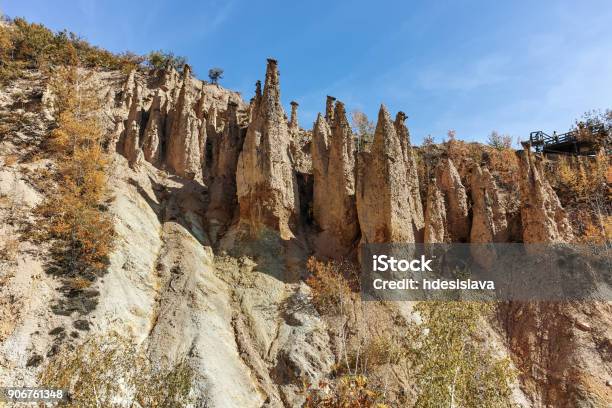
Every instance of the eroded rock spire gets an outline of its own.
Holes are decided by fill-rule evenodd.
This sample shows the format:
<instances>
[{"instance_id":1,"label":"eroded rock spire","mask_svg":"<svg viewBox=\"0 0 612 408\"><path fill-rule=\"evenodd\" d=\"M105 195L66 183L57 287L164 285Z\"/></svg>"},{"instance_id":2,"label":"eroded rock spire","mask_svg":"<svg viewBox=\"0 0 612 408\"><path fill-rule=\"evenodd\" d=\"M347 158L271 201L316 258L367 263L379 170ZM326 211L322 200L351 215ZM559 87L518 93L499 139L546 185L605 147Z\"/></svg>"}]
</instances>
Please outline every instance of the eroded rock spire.
<instances>
[{"instance_id":1,"label":"eroded rock spire","mask_svg":"<svg viewBox=\"0 0 612 408\"><path fill-rule=\"evenodd\" d=\"M276 59L268 59L264 89L261 99L261 104L256 104L252 121L248 128L243 149L239 156L237 168L237 195L240 208L240 220L256 230L266 227L280 232L281 236L288 239L293 236L292 228L296 226L296 212L299 208L299 198L296 178L292 168L289 153L289 134L284 111L280 102L279 72Z\"/></svg>"},{"instance_id":2,"label":"eroded rock spire","mask_svg":"<svg viewBox=\"0 0 612 408\"><path fill-rule=\"evenodd\" d=\"M566 212L562 207L556 194L544 176L538 157L529 150L529 146L526 146L525 150L516 152L519 158L520 180L521 219L523 231L523 242L528 243L553 243L572 242L573 234Z\"/></svg>"},{"instance_id":3,"label":"eroded rock spire","mask_svg":"<svg viewBox=\"0 0 612 408\"><path fill-rule=\"evenodd\" d=\"M414 152L410 143L410 138L408 129L404 122L407 118L405 113L401 111L397 113L394 125L399 138L402 149L404 164L406 168L406 179L408 190L408 200L410 207L412 217L413 231L417 242L423 242L424 217L419 186L419 180L416 159Z\"/></svg>"},{"instance_id":4,"label":"eroded rock spire","mask_svg":"<svg viewBox=\"0 0 612 408\"><path fill-rule=\"evenodd\" d=\"M319 113L313 127L313 133L311 147L311 151L313 175L313 215L315 222L319 225L324 225L327 223L326 218L326 209L325 202L327 191L327 170L329 159L329 140L331 136L331 130L326 120Z\"/></svg>"},{"instance_id":5,"label":"eroded rock spire","mask_svg":"<svg viewBox=\"0 0 612 408\"><path fill-rule=\"evenodd\" d=\"M315 126L315 132L312 149L313 155L313 167L315 188L314 196L315 220L322 231L317 240L318 251L326 256L341 257L345 255L352 249L359 234L359 227L355 199L355 175L354 138L346 116L344 103L337 101L335 105L331 130L319 114ZM325 146L325 138L331 132L327 146Z\"/></svg>"},{"instance_id":6,"label":"eroded rock spire","mask_svg":"<svg viewBox=\"0 0 612 408\"><path fill-rule=\"evenodd\" d=\"M138 87L134 84L131 94L131 98L129 102L129 111L125 126L125 132L123 148L123 152L125 156L131 164L135 162L140 148L140 128L141 114L139 92Z\"/></svg>"},{"instance_id":7,"label":"eroded rock spire","mask_svg":"<svg viewBox=\"0 0 612 408\"><path fill-rule=\"evenodd\" d=\"M143 149L144 153L144 157L146 161L151 162L154 166L158 166L161 164L162 154L161 148L164 137L165 122L164 105L164 92L158 91L154 97L149 112L149 118L144 133Z\"/></svg>"},{"instance_id":8,"label":"eroded rock spire","mask_svg":"<svg viewBox=\"0 0 612 408\"><path fill-rule=\"evenodd\" d=\"M297 109L299 105L297 101L291 101L290 103L291 107L291 111L289 124L289 128L291 131L295 131L299 130L299 125L298 120Z\"/></svg>"},{"instance_id":9,"label":"eroded rock spire","mask_svg":"<svg viewBox=\"0 0 612 408\"><path fill-rule=\"evenodd\" d=\"M440 160L436 170L436 178L439 188L443 195L446 206L448 234L453 242L467 242L469 238L469 214L466 190L461 181L459 173L450 158L447 157Z\"/></svg>"},{"instance_id":10,"label":"eroded rock spire","mask_svg":"<svg viewBox=\"0 0 612 408\"><path fill-rule=\"evenodd\" d=\"M335 97L327 95L326 100L325 118L329 125L331 126L334 116L334 103L336 99Z\"/></svg>"},{"instance_id":11,"label":"eroded rock spire","mask_svg":"<svg viewBox=\"0 0 612 408\"><path fill-rule=\"evenodd\" d=\"M424 236L424 243L443 243L448 242L448 234L446 226L446 206L444 201L444 197L439 187L436 179L434 178L430 183L428 187L425 213Z\"/></svg>"},{"instance_id":12,"label":"eroded rock spire","mask_svg":"<svg viewBox=\"0 0 612 408\"><path fill-rule=\"evenodd\" d=\"M472 201L472 224L470 232L470 243L506 242L508 238L508 228L505 208L495 181L493 177L487 168L482 168L476 164L472 169L470 175L470 186Z\"/></svg>"},{"instance_id":13,"label":"eroded rock spire","mask_svg":"<svg viewBox=\"0 0 612 408\"><path fill-rule=\"evenodd\" d=\"M202 174L200 151L200 132L202 125L193 108L193 101L189 91L190 81L190 68L186 64L183 70L183 81L176 106L173 113L171 128L168 139L168 146L166 156L166 166L173 173L186 178L197 179L201 178Z\"/></svg>"},{"instance_id":14,"label":"eroded rock spire","mask_svg":"<svg viewBox=\"0 0 612 408\"><path fill-rule=\"evenodd\" d=\"M386 108L382 105L379 112L371 153L363 152L360 156L358 168L357 193L357 206L362 236L361 243L404 242L415 242L412 224L411 210L407 198L409 194L406 179L406 168L404 163L401 143L390 116Z\"/></svg>"}]
</instances>

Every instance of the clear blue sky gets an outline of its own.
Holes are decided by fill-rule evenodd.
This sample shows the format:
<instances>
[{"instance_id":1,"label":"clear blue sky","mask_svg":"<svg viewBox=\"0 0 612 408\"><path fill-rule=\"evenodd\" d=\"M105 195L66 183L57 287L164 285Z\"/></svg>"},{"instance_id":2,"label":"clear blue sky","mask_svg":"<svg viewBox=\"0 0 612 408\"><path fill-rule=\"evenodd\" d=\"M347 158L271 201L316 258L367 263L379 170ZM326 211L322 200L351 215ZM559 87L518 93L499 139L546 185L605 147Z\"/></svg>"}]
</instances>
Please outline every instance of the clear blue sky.
<instances>
[{"instance_id":1,"label":"clear blue sky","mask_svg":"<svg viewBox=\"0 0 612 408\"><path fill-rule=\"evenodd\" d=\"M522 1L359 1L264 1L234 0L224 1L0 0L0 10L12 17L21 16L56 29L68 28L95 44L114 51L130 50L139 53L162 48L187 57L199 76L204 78L210 67L219 66L225 69L224 86L241 91L247 100L252 96L255 80L263 77L267 56L279 59L283 103L287 111L292 98L300 103L300 120L303 127L310 127L318 111L323 109L326 94L330 94L344 101L349 109L360 109L375 119L379 104L385 102L392 112L403 109L409 116L408 123L415 143L430 133L440 141L449 129L455 129L459 138L467 140L485 140L492 129L524 137L532 130L565 131L586 110L612 108L612 0Z\"/></svg>"}]
</instances>

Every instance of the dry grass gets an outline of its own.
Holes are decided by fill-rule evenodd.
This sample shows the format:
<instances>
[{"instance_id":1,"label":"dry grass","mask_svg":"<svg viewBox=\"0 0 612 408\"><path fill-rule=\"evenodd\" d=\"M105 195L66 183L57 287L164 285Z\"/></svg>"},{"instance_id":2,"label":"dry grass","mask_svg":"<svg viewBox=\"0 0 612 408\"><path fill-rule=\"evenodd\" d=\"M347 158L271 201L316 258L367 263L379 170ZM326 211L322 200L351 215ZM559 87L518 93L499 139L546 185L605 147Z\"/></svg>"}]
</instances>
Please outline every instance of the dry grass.
<instances>
[{"instance_id":1,"label":"dry grass","mask_svg":"<svg viewBox=\"0 0 612 408\"><path fill-rule=\"evenodd\" d=\"M14 154L10 154L10 155L5 156L4 161L4 165L7 166L12 166L18 162L18 156Z\"/></svg>"},{"instance_id":2,"label":"dry grass","mask_svg":"<svg viewBox=\"0 0 612 408\"><path fill-rule=\"evenodd\" d=\"M312 291L313 302L318 311L323 314L334 314L341 313L344 305L352 302L352 289L359 286L354 274L355 266L349 263L343 262L323 262L311 257L308 261L307 267L311 275L307 280L307 284L311 287Z\"/></svg>"},{"instance_id":3,"label":"dry grass","mask_svg":"<svg viewBox=\"0 0 612 408\"><path fill-rule=\"evenodd\" d=\"M12 263L16 261L19 253L20 241L15 237L8 237L0 248L0 259L7 262Z\"/></svg>"},{"instance_id":4,"label":"dry grass","mask_svg":"<svg viewBox=\"0 0 612 408\"><path fill-rule=\"evenodd\" d=\"M370 385L367 376L359 375L357 376L344 376L338 379L331 381L321 381L316 388L308 383L304 385L304 392L306 399L303 408L383 408L388 407L382 402L382 393Z\"/></svg>"},{"instance_id":5,"label":"dry grass","mask_svg":"<svg viewBox=\"0 0 612 408\"><path fill-rule=\"evenodd\" d=\"M93 284L90 280L82 278L83 277L75 277L73 278L69 278L65 280L65 284L70 288L76 290L80 290L88 288Z\"/></svg>"}]
</instances>

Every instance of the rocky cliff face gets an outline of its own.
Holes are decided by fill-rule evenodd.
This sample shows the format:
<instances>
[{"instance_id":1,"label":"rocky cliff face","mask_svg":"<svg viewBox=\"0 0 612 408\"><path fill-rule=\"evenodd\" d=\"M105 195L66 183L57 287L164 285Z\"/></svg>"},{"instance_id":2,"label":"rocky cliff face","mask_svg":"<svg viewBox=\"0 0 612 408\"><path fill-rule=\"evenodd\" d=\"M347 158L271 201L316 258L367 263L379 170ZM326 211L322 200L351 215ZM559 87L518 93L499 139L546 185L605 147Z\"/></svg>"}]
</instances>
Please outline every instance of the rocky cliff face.
<instances>
[{"instance_id":1,"label":"rocky cliff face","mask_svg":"<svg viewBox=\"0 0 612 408\"><path fill-rule=\"evenodd\" d=\"M476 164L471 171L470 180L471 195L473 204L472 207L472 224L470 234L470 243L508 242L508 225L506 216L505 205L501 197L495 181L489 170Z\"/></svg>"},{"instance_id":2,"label":"rocky cliff face","mask_svg":"<svg viewBox=\"0 0 612 408\"><path fill-rule=\"evenodd\" d=\"M16 260L0 263L0 383L35 383L39 367L52 357L60 341L57 333L70 332L71 344L117 332L146 347L147 356L159 366L173 366L185 360L194 370L194 392L199 403L213 407L262 407L301 406L303 381L315 384L334 375L348 357L345 352L347 322L322 317L313 305L312 290L303 279L307 255L354 259L359 243L403 242L456 242L489 243L520 239L524 242L570 242L574 237L566 215L536 156L528 150L518 154L519 184L508 183L490 161L475 162L468 153L459 160L442 152L417 162L421 150L411 146L404 112L393 119L382 105L371 151L357 153L343 103L328 96L324 115L319 114L311 132L299 128L296 102L288 121L281 105L278 63L269 59L263 91L259 82L250 105L243 102L238 94L197 80L186 66L182 74L173 71L94 74L104 100L104 125L118 153L113 156L110 178L113 199L107 206L113 215L118 238L107 273L90 288L98 303L93 309L60 316L48 306L64 298L54 277L43 271L48 249L25 241L19 245ZM509 304L500 309L503 340L481 339L487 347L494 343L502 355L509 355L520 371L518 384L525 394L514 399L521 406L593 406L610 399L610 387L606 385L611 354L609 304L577 305ZM30 218L42 195L32 174L44 174L45 160L29 162L21 147L33 148L44 136L50 115L43 106L26 113L41 123L40 128L28 127L0 141L0 196L24 202L22 218ZM366 307L357 307L347 321L360 319L375 334L379 320L390 319L400 332L414 316L409 305L388 305L375 310L376 319L366 316ZM390 392L398 400L414 391L410 377L397 366L385 366ZM12 110L19 91L35 94L26 82L0 93L0 111ZM19 234L8 207L0 205L0 237ZM236 231L250 231L249 242ZM520 200L510 193L520 187ZM520 222L512 221L520 207ZM22 154L16 163L8 158ZM491 323L480 322L487 331Z\"/></svg>"},{"instance_id":3,"label":"rocky cliff face","mask_svg":"<svg viewBox=\"0 0 612 408\"><path fill-rule=\"evenodd\" d=\"M240 207L240 220L255 231L267 228L277 231L285 238L293 237L299 205L299 196L296 177L292 168L289 153L289 134L284 111L280 102L280 88L278 66L275 60L269 59L266 71L266 77L262 97L256 96L253 112L253 120L249 125L243 147L238 160L237 175L237 196Z\"/></svg>"},{"instance_id":4,"label":"rocky cliff face","mask_svg":"<svg viewBox=\"0 0 612 408\"><path fill-rule=\"evenodd\" d=\"M570 242L573 238L573 234L565 212L561 206L558 197L544 177L538 159L528 149L518 153L520 166L521 219L523 227L523 241L527 243L541 243Z\"/></svg>"},{"instance_id":5,"label":"rocky cliff face","mask_svg":"<svg viewBox=\"0 0 612 408\"><path fill-rule=\"evenodd\" d=\"M453 163L449 158L444 158L438 165L436 172L436 179L438 186L444 197L447 214L447 227L450 238L453 242L467 242L469 235L469 226L468 209L467 194L458 172Z\"/></svg>"},{"instance_id":6,"label":"rocky cliff face","mask_svg":"<svg viewBox=\"0 0 612 408\"><path fill-rule=\"evenodd\" d=\"M114 131L117 135L116 150L125 156L132 165L137 162L138 157L143 161L151 162L155 167L166 170L181 177L201 180L209 176L208 169L212 166L205 163L207 144L211 144L218 132L216 127L217 121L225 121L223 117L229 102L236 104L237 110L246 111L247 107L242 101L238 94L224 90L214 85L205 84L192 76L190 66L185 66L181 75L174 70L155 72L152 78L145 78L141 73L131 71L121 91L117 93L112 88L108 89L107 109L114 112L114 116L120 119ZM115 101L117 95L121 99L118 105Z\"/></svg>"},{"instance_id":7,"label":"rocky cliff face","mask_svg":"<svg viewBox=\"0 0 612 408\"><path fill-rule=\"evenodd\" d=\"M237 190L236 183L236 173L238 160L246 133L246 127L242 126L238 117L238 105L230 100L225 115L225 126L223 132L214 145L213 160L211 171L211 180L209 189L210 201L207 211L207 221L210 226L211 238L216 239L223 228L228 226L229 222L232 221L237 204L236 194Z\"/></svg>"},{"instance_id":8,"label":"rocky cliff face","mask_svg":"<svg viewBox=\"0 0 612 408\"><path fill-rule=\"evenodd\" d=\"M171 125L167 143L166 160L166 165L169 171L182 177L193 179L202 179L203 147L206 142L206 123L199 118L194 108L194 103L191 98L189 91L191 78L190 68L186 65L183 71L182 84L176 105L171 114L173 119Z\"/></svg>"}]
</instances>

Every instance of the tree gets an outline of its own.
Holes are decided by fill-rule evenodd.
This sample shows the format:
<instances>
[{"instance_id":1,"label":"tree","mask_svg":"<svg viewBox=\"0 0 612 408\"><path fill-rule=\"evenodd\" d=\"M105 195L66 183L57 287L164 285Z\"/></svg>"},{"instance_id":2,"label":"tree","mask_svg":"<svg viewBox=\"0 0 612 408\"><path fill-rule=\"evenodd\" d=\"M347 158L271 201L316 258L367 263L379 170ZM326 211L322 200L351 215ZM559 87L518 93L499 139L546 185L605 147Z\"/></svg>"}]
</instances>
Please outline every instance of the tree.
<instances>
[{"instance_id":1,"label":"tree","mask_svg":"<svg viewBox=\"0 0 612 408\"><path fill-rule=\"evenodd\" d=\"M212 84L218 85L218 81L223 78L223 76L224 70L218 67L215 67L210 69L208 73L209 79L210 79Z\"/></svg>"},{"instance_id":2,"label":"tree","mask_svg":"<svg viewBox=\"0 0 612 408\"><path fill-rule=\"evenodd\" d=\"M488 136L487 143L488 145L497 149L500 150L511 148L512 144L512 137L507 134L500 134L495 130Z\"/></svg>"},{"instance_id":3,"label":"tree","mask_svg":"<svg viewBox=\"0 0 612 408\"><path fill-rule=\"evenodd\" d=\"M104 269L112 248L114 233L112 218L110 214L102 210L107 194L107 178L108 154L103 150L104 138L99 121L98 110L100 103L94 87L86 74L79 71L76 66L59 68L49 84L56 98L55 109L57 126L50 134L47 143L52 157L57 165L57 179L61 181L49 193L38 209L42 219L41 226L48 236L54 239L54 254L56 255L54 271L65 276L74 277L85 273L87 277Z\"/></svg>"},{"instance_id":4,"label":"tree","mask_svg":"<svg viewBox=\"0 0 612 408\"><path fill-rule=\"evenodd\" d=\"M368 145L372 143L374 135L375 127L374 123L369 120L366 114L358 110L353 110L351 113L351 120L353 129L357 137L357 150L361 151L365 149L367 150Z\"/></svg>"}]
</instances>

